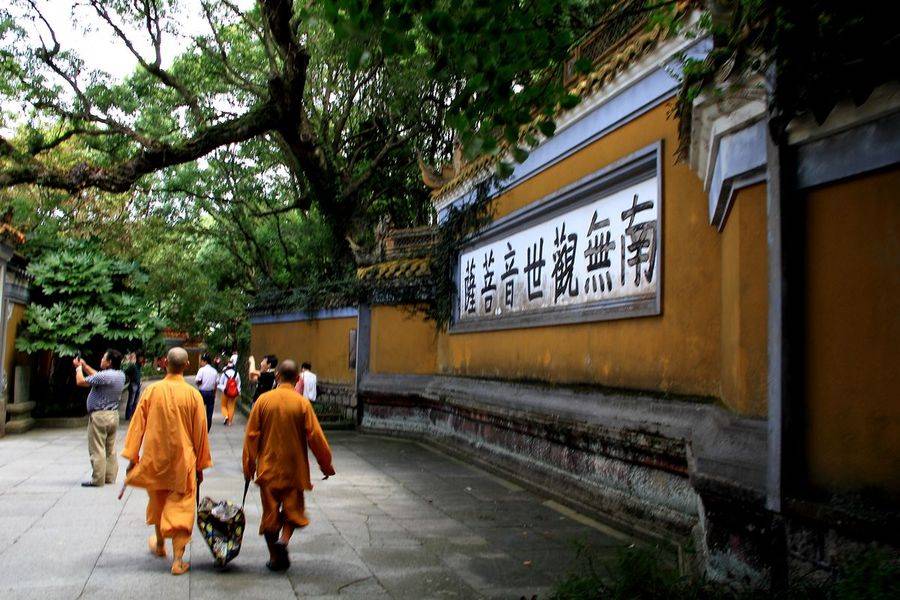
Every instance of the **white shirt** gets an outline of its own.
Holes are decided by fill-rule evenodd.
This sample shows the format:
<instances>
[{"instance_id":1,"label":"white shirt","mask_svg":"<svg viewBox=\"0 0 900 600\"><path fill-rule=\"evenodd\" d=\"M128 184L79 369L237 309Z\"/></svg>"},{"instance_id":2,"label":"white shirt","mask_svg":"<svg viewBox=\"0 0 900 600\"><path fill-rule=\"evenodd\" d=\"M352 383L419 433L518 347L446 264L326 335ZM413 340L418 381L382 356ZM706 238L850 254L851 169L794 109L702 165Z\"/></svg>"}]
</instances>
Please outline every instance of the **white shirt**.
<instances>
[{"instance_id":1,"label":"white shirt","mask_svg":"<svg viewBox=\"0 0 900 600\"><path fill-rule=\"evenodd\" d=\"M218 374L214 367L208 364L199 369L195 377L195 384L200 391L206 391L206 392L215 390L217 385Z\"/></svg>"},{"instance_id":2,"label":"white shirt","mask_svg":"<svg viewBox=\"0 0 900 600\"><path fill-rule=\"evenodd\" d=\"M312 402L316 402L317 392L316 386L317 382L317 376L312 372L307 370L302 372L301 375L303 382L303 395Z\"/></svg>"}]
</instances>

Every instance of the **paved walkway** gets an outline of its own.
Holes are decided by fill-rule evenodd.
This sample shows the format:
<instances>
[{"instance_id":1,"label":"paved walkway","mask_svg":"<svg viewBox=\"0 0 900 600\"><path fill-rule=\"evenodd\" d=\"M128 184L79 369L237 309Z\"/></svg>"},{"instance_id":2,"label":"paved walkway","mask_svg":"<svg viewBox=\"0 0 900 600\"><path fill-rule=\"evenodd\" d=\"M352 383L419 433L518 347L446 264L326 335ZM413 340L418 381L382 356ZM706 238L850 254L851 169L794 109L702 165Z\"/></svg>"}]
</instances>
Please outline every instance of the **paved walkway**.
<instances>
[{"instance_id":1,"label":"paved walkway","mask_svg":"<svg viewBox=\"0 0 900 600\"><path fill-rule=\"evenodd\" d=\"M145 541L151 530L144 524L146 493L130 488L122 502L116 499L119 484L98 489L79 487L90 471L83 430L40 430L0 439L0 598L166 598L214 598L271 599L303 597L428 598L545 597L555 581L573 565L576 540L611 552L627 539L504 480L415 442L344 432L330 433L337 477L318 482L307 498L311 526L296 533L292 545L292 569L286 574L270 574L264 567L266 552L262 538L256 535L260 514L258 491L252 485L246 508L248 526L242 553L227 572L216 572L205 544L196 531L189 552L193 567L187 576L172 577L166 564L147 553ZM209 470L201 494L239 501L243 480L240 468L243 421L226 430L217 418L212 431L213 468Z\"/></svg>"}]
</instances>

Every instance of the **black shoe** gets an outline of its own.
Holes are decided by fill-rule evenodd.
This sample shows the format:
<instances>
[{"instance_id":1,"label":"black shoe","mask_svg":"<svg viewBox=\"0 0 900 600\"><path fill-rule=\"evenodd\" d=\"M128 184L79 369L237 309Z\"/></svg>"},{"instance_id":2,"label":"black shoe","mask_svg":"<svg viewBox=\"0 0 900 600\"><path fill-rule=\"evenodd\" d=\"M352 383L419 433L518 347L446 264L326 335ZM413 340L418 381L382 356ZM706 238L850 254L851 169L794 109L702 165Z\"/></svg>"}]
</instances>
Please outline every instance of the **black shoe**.
<instances>
[{"instance_id":1,"label":"black shoe","mask_svg":"<svg viewBox=\"0 0 900 600\"><path fill-rule=\"evenodd\" d=\"M266 567L270 570L274 572L282 572L286 571L289 567L289 563L284 563L279 560L274 562L270 560L266 562Z\"/></svg>"},{"instance_id":2,"label":"black shoe","mask_svg":"<svg viewBox=\"0 0 900 600\"><path fill-rule=\"evenodd\" d=\"M282 566L282 570L286 570L290 567L290 563L287 545L281 541L277 541L274 546L275 546L278 563Z\"/></svg>"},{"instance_id":3,"label":"black shoe","mask_svg":"<svg viewBox=\"0 0 900 600\"><path fill-rule=\"evenodd\" d=\"M92 481L86 481L81 483L82 488L83 487L101 487L104 485L101 483L99 484Z\"/></svg>"},{"instance_id":4,"label":"black shoe","mask_svg":"<svg viewBox=\"0 0 900 600\"><path fill-rule=\"evenodd\" d=\"M264 536L272 559L266 562L266 567L270 570L276 572L281 572L285 571L289 568L290 564L286 545L280 542L275 534L267 533Z\"/></svg>"}]
</instances>

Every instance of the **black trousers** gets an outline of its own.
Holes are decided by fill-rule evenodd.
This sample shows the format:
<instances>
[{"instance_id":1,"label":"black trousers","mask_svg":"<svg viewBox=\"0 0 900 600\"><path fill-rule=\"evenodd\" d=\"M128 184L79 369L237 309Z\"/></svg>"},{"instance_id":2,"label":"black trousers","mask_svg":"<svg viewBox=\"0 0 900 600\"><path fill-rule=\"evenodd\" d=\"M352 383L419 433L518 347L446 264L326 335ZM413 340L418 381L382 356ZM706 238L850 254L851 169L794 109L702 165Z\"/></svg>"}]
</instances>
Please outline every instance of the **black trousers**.
<instances>
[{"instance_id":1,"label":"black trousers","mask_svg":"<svg viewBox=\"0 0 900 600\"><path fill-rule=\"evenodd\" d=\"M140 397L140 383L131 382L128 386L128 398L126 406L126 412L125 416L126 420L130 420L136 409L137 404Z\"/></svg>"},{"instance_id":2,"label":"black trousers","mask_svg":"<svg viewBox=\"0 0 900 600\"><path fill-rule=\"evenodd\" d=\"M210 431L215 402L216 390L214 389L209 391L200 391L205 406L206 412L208 432Z\"/></svg>"}]
</instances>

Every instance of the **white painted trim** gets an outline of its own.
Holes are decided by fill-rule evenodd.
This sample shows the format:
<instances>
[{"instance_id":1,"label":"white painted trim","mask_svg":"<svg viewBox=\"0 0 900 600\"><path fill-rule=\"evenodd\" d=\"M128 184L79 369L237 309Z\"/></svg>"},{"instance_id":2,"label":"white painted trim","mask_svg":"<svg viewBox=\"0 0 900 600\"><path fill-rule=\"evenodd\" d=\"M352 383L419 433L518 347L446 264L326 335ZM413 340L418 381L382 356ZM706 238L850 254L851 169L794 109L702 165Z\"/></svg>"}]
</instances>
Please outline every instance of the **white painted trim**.
<instances>
[{"instance_id":1,"label":"white painted trim","mask_svg":"<svg viewBox=\"0 0 900 600\"><path fill-rule=\"evenodd\" d=\"M844 131L895 112L900 111L900 83L892 82L875 88L867 100L861 106L855 106L851 101L847 100L838 103L823 123L819 126L811 116L792 121L788 126L788 144L793 145L806 144L823 138L833 136Z\"/></svg>"},{"instance_id":2,"label":"white painted trim","mask_svg":"<svg viewBox=\"0 0 900 600\"><path fill-rule=\"evenodd\" d=\"M708 207L710 224L722 231L729 210L734 191L765 179L767 158L766 151L767 128L765 122L757 120L753 123L716 140L715 144L718 148L715 161L712 165L712 172L708 192Z\"/></svg>"},{"instance_id":3,"label":"white painted trim","mask_svg":"<svg viewBox=\"0 0 900 600\"><path fill-rule=\"evenodd\" d=\"M760 78L743 85L741 91L723 97L707 94L700 96L693 104L691 139L689 162L691 167L704 183L704 189L708 191L712 183L717 161L720 142L726 136L751 126L765 118L767 111L765 84Z\"/></svg>"},{"instance_id":4,"label":"white painted trim","mask_svg":"<svg viewBox=\"0 0 900 600\"><path fill-rule=\"evenodd\" d=\"M297 311L278 314L258 314L250 316L251 325L297 322L312 320L322 320L358 317L358 311L357 307L346 307L334 309L324 309L316 311Z\"/></svg>"},{"instance_id":5,"label":"white painted trim","mask_svg":"<svg viewBox=\"0 0 900 600\"><path fill-rule=\"evenodd\" d=\"M900 110L875 121L870 121L827 137L799 145L796 150L797 164L796 184L799 189L805 189L858 175L900 163Z\"/></svg>"}]
</instances>

